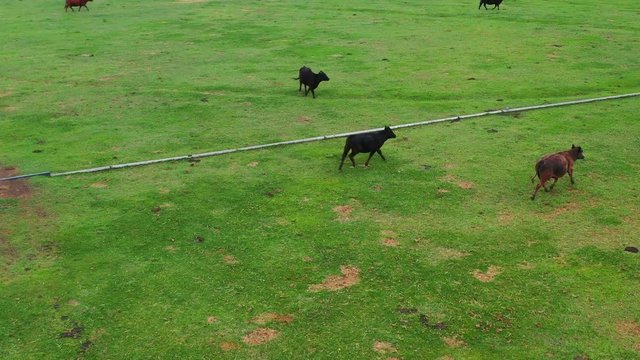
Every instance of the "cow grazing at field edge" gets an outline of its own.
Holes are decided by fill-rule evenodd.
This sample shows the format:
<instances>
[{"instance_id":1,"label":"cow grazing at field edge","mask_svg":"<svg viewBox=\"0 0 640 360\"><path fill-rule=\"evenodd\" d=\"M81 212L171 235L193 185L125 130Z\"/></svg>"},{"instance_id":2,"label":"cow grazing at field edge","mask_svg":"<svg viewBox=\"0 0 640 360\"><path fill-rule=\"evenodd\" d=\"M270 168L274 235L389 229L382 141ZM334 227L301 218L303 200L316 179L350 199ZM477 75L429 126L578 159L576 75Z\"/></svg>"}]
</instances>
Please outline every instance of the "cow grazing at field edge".
<instances>
[{"instance_id":1,"label":"cow grazing at field edge","mask_svg":"<svg viewBox=\"0 0 640 360\"><path fill-rule=\"evenodd\" d=\"M494 5L494 9L498 8L499 11L499 7L503 0L480 0L480 3L478 9L480 9L483 4L486 10L487 8L486 4L493 5Z\"/></svg>"},{"instance_id":2,"label":"cow grazing at field edge","mask_svg":"<svg viewBox=\"0 0 640 360\"><path fill-rule=\"evenodd\" d=\"M390 127L386 126L383 130L374 132L352 135L347 137L339 168L341 171L346 157L350 150L349 156L354 168L355 166L354 156L359 153L364 152L369 152L369 156L365 164L366 167L376 151L386 162L386 160L380 149L388 138L397 138Z\"/></svg>"},{"instance_id":3,"label":"cow grazing at field edge","mask_svg":"<svg viewBox=\"0 0 640 360\"><path fill-rule=\"evenodd\" d=\"M315 97L314 90L319 86L320 82L325 81L329 81L329 77L322 71L317 74L313 73L311 69L305 66L304 66L299 69L299 77L293 80L299 80L299 91L301 91L303 84L305 88L305 95L306 97L310 89L314 99Z\"/></svg>"},{"instance_id":4,"label":"cow grazing at field edge","mask_svg":"<svg viewBox=\"0 0 640 360\"><path fill-rule=\"evenodd\" d=\"M66 0L65 7L65 11L68 11L68 7L69 9L70 7L73 12L73 7L79 7L79 12L83 6L89 11L89 9L86 5L88 1L94 1L92 0Z\"/></svg>"},{"instance_id":5,"label":"cow grazing at field edge","mask_svg":"<svg viewBox=\"0 0 640 360\"><path fill-rule=\"evenodd\" d=\"M568 173L570 178L571 184L575 183L573 176L573 170L574 162L578 159L584 159L583 149L579 146L572 145L572 149L545 156L538 161L535 166L536 173L531 179L532 183L537 175L540 181L536 186L535 190L531 196L531 200L534 200L537 193L542 186L547 191L552 190L558 179ZM545 184L546 182L551 179L552 177L554 181L548 190Z\"/></svg>"}]
</instances>

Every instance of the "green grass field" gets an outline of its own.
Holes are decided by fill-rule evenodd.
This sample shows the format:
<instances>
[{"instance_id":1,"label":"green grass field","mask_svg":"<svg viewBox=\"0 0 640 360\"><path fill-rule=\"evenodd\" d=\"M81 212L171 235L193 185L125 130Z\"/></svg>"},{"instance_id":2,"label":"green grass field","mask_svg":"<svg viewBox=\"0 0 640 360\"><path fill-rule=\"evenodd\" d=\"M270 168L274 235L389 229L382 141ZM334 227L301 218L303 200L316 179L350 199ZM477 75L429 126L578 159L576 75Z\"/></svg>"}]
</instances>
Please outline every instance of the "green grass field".
<instances>
[{"instance_id":1,"label":"green grass field","mask_svg":"<svg viewBox=\"0 0 640 360\"><path fill-rule=\"evenodd\" d=\"M640 255L623 250L629 246L640 247L640 97L397 130L383 148L387 162L376 155L364 169L365 153L357 156L358 167L338 169L344 138L208 158L196 163L176 162L92 174L0 182L0 358L5 359L587 359L640 359ZM3 174L65 171L360 130L478 112L640 91L640 4L635 0L504 1L500 10L477 10L477 1L320 1L94 0L87 11L64 12L64 1L4 1L0 28L0 168ZM531 201L533 165L542 154L568 149L573 144L583 146L586 159L576 162L574 186L564 177L553 190ZM297 70L303 65L326 72L331 80L320 85L314 99L298 93Z\"/></svg>"}]
</instances>

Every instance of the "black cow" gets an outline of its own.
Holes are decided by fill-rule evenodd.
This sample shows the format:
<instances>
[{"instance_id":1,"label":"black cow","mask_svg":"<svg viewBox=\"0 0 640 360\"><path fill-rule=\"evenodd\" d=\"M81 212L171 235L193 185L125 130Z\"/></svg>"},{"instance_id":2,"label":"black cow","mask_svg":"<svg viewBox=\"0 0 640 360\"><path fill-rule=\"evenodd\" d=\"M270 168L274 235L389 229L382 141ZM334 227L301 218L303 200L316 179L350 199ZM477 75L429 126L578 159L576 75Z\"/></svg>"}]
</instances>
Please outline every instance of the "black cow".
<instances>
[{"instance_id":1,"label":"black cow","mask_svg":"<svg viewBox=\"0 0 640 360\"><path fill-rule=\"evenodd\" d=\"M329 81L329 77L322 71L317 74L313 73L311 69L305 66L304 66L299 69L299 77L294 79L299 81L299 91L301 91L303 84L305 88L305 96L307 96L309 89L312 93L314 99L315 97L314 89L318 87L320 82L325 81Z\"/></svg>"},{"instance_id":2,"label":"black cow","mask_svg":"<svg viewBox=\"0 0 640 360\"><path fill-rule=\"evenodd\" d=\"M355 166L354 156L359 153L364 152L370 152L369 156L365 164L367 167L371 158L376 152L386 161L380 149L388 138L397 138L390 127L385 126L384 130L368 133L352 135L347 137L339 169L341 170L346 157L350 150L349 156L354 168Z\"/></svg>"},{"instance_id":3,"label":"black cow","mask_svg":"<svg viewBox=\"0 0 640 360\"><path fill-rule=\"evenodd\" d=\"M480 9L483 4L486 10L487 8L486 4L493 5L494 5L494 9L498 8L499 11L499 6L502 2L504 0L480 0L480 3L478 9Z\"/></svg>"}]
</instances>

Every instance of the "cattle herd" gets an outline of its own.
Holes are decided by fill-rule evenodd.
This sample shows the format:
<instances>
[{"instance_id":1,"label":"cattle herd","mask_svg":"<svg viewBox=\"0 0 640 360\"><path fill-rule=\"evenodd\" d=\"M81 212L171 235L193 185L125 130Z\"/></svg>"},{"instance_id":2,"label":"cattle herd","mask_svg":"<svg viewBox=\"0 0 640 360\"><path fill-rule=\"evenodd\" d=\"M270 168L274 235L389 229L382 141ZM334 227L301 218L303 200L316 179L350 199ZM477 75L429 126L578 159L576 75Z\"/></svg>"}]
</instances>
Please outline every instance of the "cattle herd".
<instances>
[{"instance_id":1,"label":"cattle herd","mask_svg":"<svg viewBox=\"0 0 640 360\"><path fill-rule=\"evenodd\" d=\"M573 176L574 162L578 159L584 159L583 150L580 146L572 145L571 149L543 156L535 163L535 173L531 179L532 183L537 176L539 180L531 196L531 200L535 200L536 195L541 187L546 191L552 190L558 179L568 173L571 184L575 183ZM370 153L364 165L367 167L373 155L377 152L382 159L386 161L381 149L386 140L397 137L389 126L385 126L384 130L347 136L347 138L338 170L342 170L346 157L348 156L354 168L356 166L354 156L359 153ZM310 67L302 66L299 70L298 77L293 80L299 80L299 92L304 85L304 95L307 97L309 90L312 94L315 99L315 91L321 82L329 81L329 77L322 71L314 73ZM84 6L88 12L87 2L92 0L65 0L65 11L77 6L79 12ZM498 9L503 0L480 0L478 10L483 6L487 9L487 4L494 5L494 9ZM551 179L555 180L548 189L545 183Z\"/></svg>"}]
</instances>

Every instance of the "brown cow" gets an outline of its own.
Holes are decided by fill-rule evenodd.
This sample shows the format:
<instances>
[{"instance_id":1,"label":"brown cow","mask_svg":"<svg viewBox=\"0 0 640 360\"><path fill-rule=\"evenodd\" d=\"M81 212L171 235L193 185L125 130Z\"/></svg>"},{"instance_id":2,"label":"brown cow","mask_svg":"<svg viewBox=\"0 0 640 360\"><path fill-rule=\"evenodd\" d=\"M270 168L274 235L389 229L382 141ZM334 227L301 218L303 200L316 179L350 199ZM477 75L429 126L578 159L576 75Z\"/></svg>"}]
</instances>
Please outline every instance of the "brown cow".
<instances>
[{"instance_id":1,"label":"brown cow","mask_svg":"<svg viewBox=\"0 0 640 360\"><path fill-rule=\"evenodd\" d=\"M86 3L89 1L94 1L92 0L66 0L65 7L65 11L68 11L68 7L69 9L70 7L73 12L73 7L79 7L79 12L83 6L89 11L88 6L87 8Z\"/></svg>"},{"instance_id":2,"label":"brown cow","mask_svg":"<svg viewBox=\"0 0 640 360\"><path fill-rule=\"evenodd\" d=\"M534 200L537 193L542 186L547 191L552 190L558 179L568 173L572 184L574 184L573 171L574 162L578 159L584 159L583 153L583 149L579 146L572 145L570 150L560 152L545 156L538 161L535 166L536 173L531 179L532 183L537 175L540 180L530 198ZM548 190L545 183L553 177L554 181Z\"/></svg>"}]
</instances>

